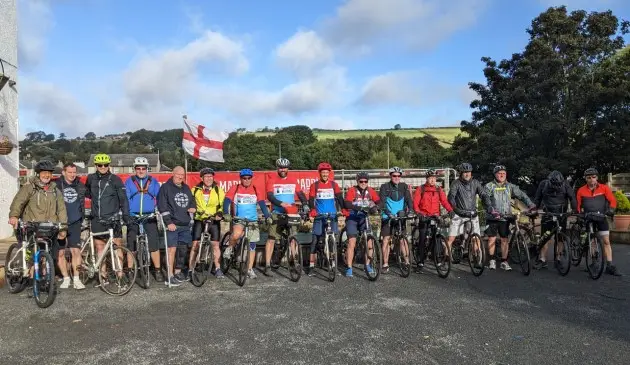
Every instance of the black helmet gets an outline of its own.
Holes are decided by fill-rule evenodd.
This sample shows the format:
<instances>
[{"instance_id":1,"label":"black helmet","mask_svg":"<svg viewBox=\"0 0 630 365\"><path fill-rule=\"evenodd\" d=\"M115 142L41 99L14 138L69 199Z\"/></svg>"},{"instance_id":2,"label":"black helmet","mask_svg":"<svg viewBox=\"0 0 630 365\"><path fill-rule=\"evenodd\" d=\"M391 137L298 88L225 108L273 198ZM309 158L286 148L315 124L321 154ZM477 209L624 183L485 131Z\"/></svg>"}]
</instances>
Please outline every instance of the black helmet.
<instances>
[{"instance_id":1,"label":"black helmet","mask_svg":"<svg viewBox=\"0 0 630 365\"><path fill-rule=\"evenodd\" d=\"M36 173L40 173L42 171L48 171L53 172L55 168L55 167L51 161L47 160L41 160L43 161L39 161L35 166L34 169Z\"/></svg>"},{"instance_id":2,"label":"black helmet","mask_svg":"<svg viewBox=\"0 0 630 365\"><path fill-rule=\"evenodd\" d=\"M200 176L202 179L205 175L210 174L214 176L214 174L215 174L213 169L208 167L207 167L200 169Z\"/></svg>"},{"instance_id":3,"label":"black helmet","mask_svg":"<svg viewBox=\"0 0 630 365\"><path fill-rule=\"evenodd\" d=\"M507 170L505 166L503 165L496 165L493 170L493 174L495 174L500 171L505 171Z\"/></svg>"},{"instance_id":4,"label":"black helmet","mask_svg":"<svg viewBox=\"0 0 630 365\"><path fill-rule=\"evenodd\" d=\"M426 177L428 178L429 177L433 177L437 176L437 174L436 170L432 169L428 169L426 173Z\"/></svg>"},{"instance_id":5,"label":"black helmet","mask_svg":"<svg viewBox=\"0 0 630 365\"><path fill-rule=\"evenodd\" d=\"M584 173L584 177L588 176L597 175L598 175L598 171L595 168L591 167L587 169L586 169Z\"/></svg>"},{"instance_id":6,"label":"black helmet","mask_svg":"<svg viewBox=\"0 0 630 365\"><path fill-rule=\"evenodd\" d=\"M563 185L564 183L564 177L560 171L554 170L549 174L548 178L550 182L553 186L559 187Z\"/></svg>"},{"instance_id":7,"label":"black helmet","mask_svg":"<svg viewBox=\"0 0 630 365\"><path fill-rule=\"evenodd\" d=\"M473 168L471 164L469 163L462 163L459 167L459 171L460 173L467 172L472 172Z\"/></svg>"},{"instance_id":8,"label":"black helmet","mask_svg":"<svg viewBox=\"0 0 630 365\"><path fill-rule=\"evenodd\" d=\"M369 180L369 176L367 172L363 171L362 171L356 174L356 180L358 181L362 179L364 179Z\"/></svg>"}]
</instances>

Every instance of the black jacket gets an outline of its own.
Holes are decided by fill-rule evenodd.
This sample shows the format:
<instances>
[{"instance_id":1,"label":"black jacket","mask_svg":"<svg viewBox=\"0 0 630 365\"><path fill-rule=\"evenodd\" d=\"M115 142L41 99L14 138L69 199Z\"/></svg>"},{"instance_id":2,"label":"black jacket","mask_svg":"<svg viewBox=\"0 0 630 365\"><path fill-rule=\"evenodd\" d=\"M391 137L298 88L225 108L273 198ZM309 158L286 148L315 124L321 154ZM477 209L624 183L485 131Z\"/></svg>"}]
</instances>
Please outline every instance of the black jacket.
<instances>
[{"instance_id":1,"label":"black jacket","mask_svg":"<svg viewBox=\"0 0 630 365\"><path fill-rule=\"evenodd\" d=\"M78 221L82 221L85 215L85 204L86 188L79 178L75 178L73 182L69 184L64 180L66 179L62 177L56 180L56 184L58 189L63 195L68 218L68 225Z\"/></svg>"},{"instance_id":2,"label":"black jacket","mask_svg":"<svg viewBox=\"0 0 630 365\"><path fill-rule=\"evenodd\" d=\"M552 185L549 179L545 179L539 184L534 201L537 207L542 209L547 212L554 213L567 213L568 203L569 201L574 212L577 208L577 201L572 187L565 181L562 185L558 186Z\"/></svg>"},{"instance_id":3,"label":"black jacket","mask_svg":"<svg viewBox=\"0 0 630 365\"><path fill-rule=\"evenodd\" d=\"M123 220L126 224L129 220L129 203L127 199L125 186L120 177L109 172L102 174L97 172L88 175L86 182L86 197L91 199L91 216L105 219L121 212Z\"/></svg>"},{"instance_id":4,"label":"black jacket","mask_svg":"<svg viewBox=\"0 0 630 365\"><path fill-rule=\"evenodd\" d=\"M196 204L192 192L188 185L184 183L180 186L178 186L174 183L172 178L171 178L161 186L158 195L158 209L166 226L172 223L178 226L185 226L189 224L191 219L188 210L190 208L194 208Z\"/></svg>"},{"instance_id":5,"label":"black jacket","mask_svg":"<svg viewBox=\"0 0 630 365\"><path fill-rule=\"evenodd\" d=\"M456 214L460 216L468 216L467 212L473 212L475 215L477 211L477 202L476 195L478 195L482 200L484 206L488 211L492 211L492 203L490 197L479 180L473 179L464 182L462 179L456 179L450 187L448 195L448 200Z\"/></svg>"}]
</instances>

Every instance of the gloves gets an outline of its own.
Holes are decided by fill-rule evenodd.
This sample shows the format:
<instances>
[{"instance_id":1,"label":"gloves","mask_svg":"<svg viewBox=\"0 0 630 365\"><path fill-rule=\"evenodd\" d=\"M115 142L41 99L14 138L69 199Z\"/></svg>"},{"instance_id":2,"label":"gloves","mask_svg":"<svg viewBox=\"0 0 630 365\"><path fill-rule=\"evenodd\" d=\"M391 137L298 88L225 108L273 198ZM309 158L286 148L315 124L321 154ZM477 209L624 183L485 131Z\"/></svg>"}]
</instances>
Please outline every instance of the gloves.
<instances>
[{"instance_id":1,"label":"gloves","mask_svg":"<svg viewBox=\"0 0 630 365\"><path fill-rule=\"evenodd\" d=\"M265 222L267 225L271 225L273 222L273 218L270 216L265 218Z\"/></svg>"},{"instance_id":2,"label":"gloves","mask_svg":"<svg viewBox=\"0 0 630 365\"><path fill-rule=\"evenodd\" d=\"M378 212L378 208L375 206L371 206L369 210L369 213L372 214L377 214Z\"/></svg>"},{"instance_id":3,"label":"gloves","mask_svg":"<svg viewBox=\"0 0 630 365\"><path fill-rule=\"evenodd\" d=\"M499 218L500 220L501 216L499 212L495 210L491 211L490 213L494 218L498 220Z\"/></svg>"},{"instance_id":4,"label":"gloves","mask_svg":"<svg viewBox=\"0 0 630 365\"><path fill-rule=\"evenodd\" d=\"M455 212L453 211L449 211L448 214L449 218L452 219L454 218L455 214Z\"/></svg>"},{"instance_id":5,"label":"gloves","mask_svg":"<svg viewBox=\"0 0 630 365\"><path fill-rule=\"evenodd\" d=\"M123 215L122 218L122 220L125 225L129 225L131 221L130 216L128 215Z\"/></svg>"},{"instance_id":6,"label":"gloves","mask_svg":"<svg viewBox=\"0 0 630 365\"><path fill-rule=\"evenodd\" d=\"M606 213L607 216L612 217L615 215L615 211L612 209L608 209L608 211Z\"/></svg>"},{"instance_id":7,"label":"gloves","mask_svg":"<svg viewBox=\"0 0 630 365\"><path fill-rule=\"evenodd\" d=\"M307 205L302 205L302 211L306 214L308 214L310 211L310 207Z\"/></svg>"},{"instance_id":8,"label":"gloves","mask_svg":"<svg viewBox=\"0 0 630 365\"><path fill-rule=\"evenodd\" d=\"M231 223L232 218L230 214L225 214L224 213L223 218L224 221L229 223L230 221Z\"/></svg>"}]
</instances>

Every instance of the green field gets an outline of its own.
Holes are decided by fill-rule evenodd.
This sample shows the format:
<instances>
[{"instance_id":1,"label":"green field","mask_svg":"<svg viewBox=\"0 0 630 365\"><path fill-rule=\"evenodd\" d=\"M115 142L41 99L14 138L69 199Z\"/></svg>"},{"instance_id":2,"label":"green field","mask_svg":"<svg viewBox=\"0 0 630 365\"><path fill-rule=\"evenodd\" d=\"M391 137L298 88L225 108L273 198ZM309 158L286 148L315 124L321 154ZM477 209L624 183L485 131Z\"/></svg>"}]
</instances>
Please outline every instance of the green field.
<instances>
[{"instance_id":1,"label":"green field","mask_svg":"<svg viewBox=\"0 0 630 365\"><path fill-rule=\"evenodd\" d=\"M388 133L392 133L397 136L404 138L422 137L426 135L430 135L435 137L444 145L449 145L461 131L459 127L444 127L442 128L416 128L393 130L394 129L370 130L314 130L314 133L319 140L330 139L343 139L357 137L382 136L386 135ZM276 133L274 132L254 132L255 135L260 136L270 136Z\"/></svg>"}]
</instances>

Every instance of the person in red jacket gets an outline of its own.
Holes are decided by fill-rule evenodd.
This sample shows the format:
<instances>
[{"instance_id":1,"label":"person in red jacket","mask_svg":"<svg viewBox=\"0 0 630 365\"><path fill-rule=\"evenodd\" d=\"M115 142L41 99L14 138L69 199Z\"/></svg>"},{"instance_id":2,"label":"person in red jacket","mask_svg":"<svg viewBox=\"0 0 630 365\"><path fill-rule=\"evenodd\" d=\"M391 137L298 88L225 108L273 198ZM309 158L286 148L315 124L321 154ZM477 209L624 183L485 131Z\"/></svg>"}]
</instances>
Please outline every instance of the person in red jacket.
<instances>
[{"instance_id":1,"label":"person in red jacket","mask_svg":"<svg viewBox=\"0 0 630 365\"><path fill-rule=\"evenodd\" d=\"M453 211L445 193L442 188L436 185L437 179L437 174L435 170L429 169L426 174L426 183L417 187L414 193L413 202L414 211L419 215L419 224L418 229L419 233L418 246L416 247L418 260L417 271L422 271L424 264L425 244L428 226L428 222L424 221L423 217L440 216L440 205L446 209L451 215Z\"/></svg>"}]
</instances>

